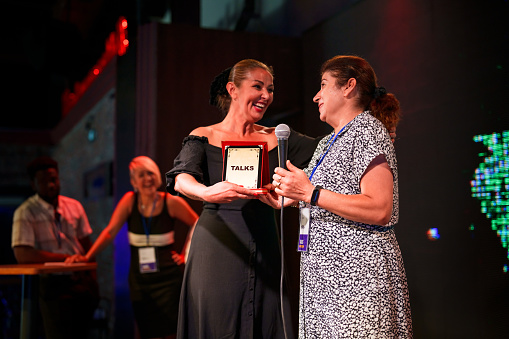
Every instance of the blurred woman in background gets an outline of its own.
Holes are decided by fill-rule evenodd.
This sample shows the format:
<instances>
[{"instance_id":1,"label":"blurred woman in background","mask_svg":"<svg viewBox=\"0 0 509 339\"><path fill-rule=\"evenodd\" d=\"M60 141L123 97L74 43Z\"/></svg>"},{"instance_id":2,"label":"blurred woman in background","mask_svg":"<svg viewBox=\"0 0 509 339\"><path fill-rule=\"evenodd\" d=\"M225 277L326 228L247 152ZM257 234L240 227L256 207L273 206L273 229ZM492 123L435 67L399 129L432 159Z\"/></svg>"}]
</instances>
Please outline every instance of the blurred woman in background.
<instances>
[{"instance_id":1,"label":"blurred woman in background","mask_svg":"<svg viewBox=\"0 0 509 339\"><path fill-rule=\"evenodd\" d=\"M182 281L183 270L178 266L185 263L185 254L193 229L198 217L184 199L158 190L162 183L160 171L156 163L148 157L140 156L133 159L129 166L131 183L134 191L126 193L118 203L107 226L101 233L85 256L74 255L65 262L78 262L89 261L111 243L123 225L127 222L131 253L129 279L131 301L141 338L174 338L177 326L178 306ZM177 253L174 247L174 224L176 218L191 228L183 252Z\"/></svg>"}]
</instances>

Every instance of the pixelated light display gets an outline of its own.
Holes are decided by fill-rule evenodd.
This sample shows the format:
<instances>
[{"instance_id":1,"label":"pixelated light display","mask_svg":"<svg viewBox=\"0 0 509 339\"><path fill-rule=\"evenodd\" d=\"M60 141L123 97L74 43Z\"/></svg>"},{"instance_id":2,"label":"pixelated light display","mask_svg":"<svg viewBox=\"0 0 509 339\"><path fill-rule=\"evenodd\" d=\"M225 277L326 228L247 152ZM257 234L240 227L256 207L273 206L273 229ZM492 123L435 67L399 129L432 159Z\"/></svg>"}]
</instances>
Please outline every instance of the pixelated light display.
<instances>
[{"instance_id":1,"label":"pixelated light display","mask_svg":"<svg viewBox=\"0 0 509 339\"><path fill-rule=\"evenodd\" d=\"M501 133L496 133L484 135L477 135L472 138L476 142L482 142L489 151L478 155L484 160L475 171L474 178L471 182L471 187L472 197L477 198L481 204L481 211L490 220L492 230L496 232L500 239L502 245L507 251L507 257L509 260L509 213L508 209L509 205L509 131L504 131Z\"/></svg>"}]
</instances>

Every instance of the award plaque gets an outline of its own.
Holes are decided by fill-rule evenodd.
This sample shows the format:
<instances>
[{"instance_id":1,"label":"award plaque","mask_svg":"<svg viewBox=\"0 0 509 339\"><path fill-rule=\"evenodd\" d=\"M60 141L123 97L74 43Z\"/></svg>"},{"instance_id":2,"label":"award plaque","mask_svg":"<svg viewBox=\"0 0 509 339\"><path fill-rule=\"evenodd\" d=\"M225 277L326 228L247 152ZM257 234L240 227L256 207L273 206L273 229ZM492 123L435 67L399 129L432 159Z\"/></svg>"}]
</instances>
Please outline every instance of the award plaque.
<instances>
[{"instance_id":1,"label":"award plaque","mask_svg":"<svg viewBox=\"0 0 509 339\"><path fill-rule=\"evenodd\" d=\"M261 187L268 183L268 154L266 142L251 142L229 141L222 141L223 159L223 181L234 183L253 190L257 193L264 194L268 191Z\"/></svg>"}]
</instances>

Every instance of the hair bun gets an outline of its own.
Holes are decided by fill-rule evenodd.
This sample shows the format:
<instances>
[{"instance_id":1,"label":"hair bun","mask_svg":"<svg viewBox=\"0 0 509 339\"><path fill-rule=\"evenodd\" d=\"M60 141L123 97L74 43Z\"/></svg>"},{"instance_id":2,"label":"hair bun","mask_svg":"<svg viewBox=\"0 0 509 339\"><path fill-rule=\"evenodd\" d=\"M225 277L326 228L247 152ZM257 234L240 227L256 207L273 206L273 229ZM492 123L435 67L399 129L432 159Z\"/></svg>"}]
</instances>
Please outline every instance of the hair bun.
<instances>
[{"instance_id":1,"label":"hair bun","mask_svg":"<svg viewBox=\"0 0 509 339\"><path fill-rule=\"evenodd\" d=\"M374 98L376 98L386 95L387 93L386 89L383 87L376 87L374 93Z\"/></svg>"},{"instance_id":2,"label":"hair bun","mask_svg":"<svg viewBox=\"0 0 509 339\"><path fill-rule=\"evenodd\" d=\"M215 77L211 84L210 89L210 93L209 103L214 106L217 106L218 101L217 98L220 95L225 95L227 94L226 85L228 83L229 77L230 72L232 68L230 67L221 72L220 74Z\"/></svg>"}]
</instances>

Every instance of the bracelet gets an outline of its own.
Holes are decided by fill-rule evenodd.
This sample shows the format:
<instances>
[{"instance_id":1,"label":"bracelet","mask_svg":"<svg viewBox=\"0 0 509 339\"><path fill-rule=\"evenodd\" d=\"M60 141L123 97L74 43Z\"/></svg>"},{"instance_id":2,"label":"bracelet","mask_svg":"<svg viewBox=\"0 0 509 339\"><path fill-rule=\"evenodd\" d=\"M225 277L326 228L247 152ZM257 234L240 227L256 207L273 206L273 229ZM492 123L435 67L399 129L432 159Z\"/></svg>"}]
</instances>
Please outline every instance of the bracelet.
<instances>
[{"instance_id":1,"label":"bracelet","mask_svg":"<svg viewBox=\"0 0 509 339\"><path fill-rule=\"evenodd\" d=\"M316 185L312 193L311 199L310 200L310 204L315 207L318 200L320 194L320 190L324 188L323 187L319 185Z\"/></svg>"}]
</instances>

